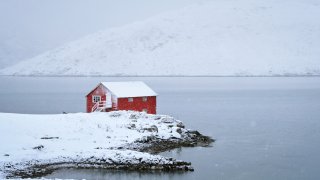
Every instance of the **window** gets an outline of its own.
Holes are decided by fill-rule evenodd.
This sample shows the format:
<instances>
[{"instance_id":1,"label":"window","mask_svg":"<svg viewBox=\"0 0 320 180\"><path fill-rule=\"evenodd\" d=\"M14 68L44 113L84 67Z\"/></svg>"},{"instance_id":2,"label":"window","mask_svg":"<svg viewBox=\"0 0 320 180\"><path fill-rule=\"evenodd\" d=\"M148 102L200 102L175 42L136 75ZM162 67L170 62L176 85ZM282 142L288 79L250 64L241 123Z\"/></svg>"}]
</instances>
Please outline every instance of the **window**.
<instances>
[{"instance_id":1,"label":"window","mask_svg":"<svg viewBox=\"0 0 320 180\"><path fill-rule=\"evenodd\" d=\"M92 101L95 103L101 101L101 96L93 96Z\"/></svg>"},{"instance_id":2,"label":"window","mask_svg":"<svg viewBox=\"0 0 320 180\"><path fill-rule=\"evenodd\" d=\"M146 109L141 110L146 113L148 113L148 110Z\"/></svg>"},{"instance_id":3,"label":"window","mask_svg":"<svg viewBox=\"0 0 320 180\"><path fill-rule=\"evenodd\" d=\"M147 97L142 97L143 102L146 102L147 101Z\"/></svg>"},{"instance_id":4,"label":"window","mask_svg":"<svg viewBox=\"0 0 320 180\"><path fill-rule=\"evenodd\" d=\"M128 102L133 102L133 98L131 97L129 97L128 100Z\"/></svg>"}]
</instances>

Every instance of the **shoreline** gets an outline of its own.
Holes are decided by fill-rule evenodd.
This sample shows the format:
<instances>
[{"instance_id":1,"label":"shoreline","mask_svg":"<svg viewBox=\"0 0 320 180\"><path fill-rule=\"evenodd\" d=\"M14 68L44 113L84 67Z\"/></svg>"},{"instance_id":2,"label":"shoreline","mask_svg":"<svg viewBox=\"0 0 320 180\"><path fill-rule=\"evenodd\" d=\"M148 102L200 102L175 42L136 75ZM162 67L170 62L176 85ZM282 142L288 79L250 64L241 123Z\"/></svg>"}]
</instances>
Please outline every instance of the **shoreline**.
<instances>
[{"instance_id":1,"label":"shoreline","mask_svg":"<svg viewBox=\"0 0 320 180\"><path fill-rule=\"evenodd\" d=\"M188 78L197 77L202 78L209 77L215 78L222 77L237 77L241 78L248 77L256 78L263 77L261 78L268 77L298 77L296 78L303 77L311 77L309 78L316 77L320 77L320 74L287 74L261 75L10 75L0 74L0 77L22 77L43 78L48 78L52 77L61 78L71 78L69 77L78 78L76 77L83 78L96 78L100 77L119 78L140 78L149 77L154 78L158 77L167 78L177 78L181 77Z\"/></svg>"},{"instance_id":2,"label":"shoreline","mask_svg":"<svg viewBox=\"0 0 320 180\"><path fill-rule=\"evenodd\" d=\"M47 118L52 123L56 116L76 124L84 121L84 124L75 129L77 131L81 130L89 124L98 129L90 129L91 138L98 138L95 131L102 130L117 136L110 136L102 135L114 144L110 144L93 142L95 146L90 148L79 145L84 150L72 152L77 147L73 147L68 151L62 150L56 148L58 142L63 141L61 145L64 146L69 142L74 143L74 139L67 139L63 134L69 135L69 129L63 130L58 138L58 132L49 136L46 128L45 132L47 136L37 136L35 141L42 142L41 146L36 146L28 149L18 150L15 155L14 152L2 155L4 159L0 161L0 177L9 178L38 178L50 174L59 169L72 168L123 170L136 171L194 171L191 162L183 161L168 157L157 155L158 153L181 147L197 147L195 146L209 147L215 140L196 131L186 129L182 122L166 115L153 115L137 112L123 112L119 112L87 114L85 113L61 115L26 115L8 114L2 113L0 116L7 117L11 116L16 119L25 119L20 117L28 116L42 120ZM53 146L54 154L48 154L50 145ZM123 137L123 135L127 135L134 132L135 137ZM75 122L69 117L84 118ZM85 137L82 141L77 140L76 143L82 143L90 138ZM26 151L34 153L31 157ZM15 156L22 157L22 159L15 159ZM117 134L122 130L122 135ZM106 118L109 118L109 122L106 122ZM28 128L22 127L23 131ZM4 126L7 124L1 122Z\"/></svg>"},{"instance_id":3,"label":"shoreline","mask_svg":"<svg viewBox=\"0 0 320 180\"><path fill-rule=\"evenodd\" d=\"M191 165L191 162L183 161L168 157L164 157L168 162L163 164L159 163L155 163L141 162L136 164L134 163L112 163L109 159L101 158L96 158L93 156L89 158L79 161L72 160L68 161L51 163L43 164L38 164L22 169L13 171L8 174L5 178L40 178L50 174L57 170L64 169L74 168L79 169L104 169L113 170L136 171L163 171L167 172L172 171L194 171L194 169ZM155 138L151 138L144 142L138 141L132 144L127 145L124 147L119 147L116 149L125 149L134 150L140 152L146 152L152 154L156 154L177 148L186 147L209 147L215 140L209 137L203 135L197 131L187 131L187 138L183 139L174 139L163 140Z\"/></svg>"}]
</instances>

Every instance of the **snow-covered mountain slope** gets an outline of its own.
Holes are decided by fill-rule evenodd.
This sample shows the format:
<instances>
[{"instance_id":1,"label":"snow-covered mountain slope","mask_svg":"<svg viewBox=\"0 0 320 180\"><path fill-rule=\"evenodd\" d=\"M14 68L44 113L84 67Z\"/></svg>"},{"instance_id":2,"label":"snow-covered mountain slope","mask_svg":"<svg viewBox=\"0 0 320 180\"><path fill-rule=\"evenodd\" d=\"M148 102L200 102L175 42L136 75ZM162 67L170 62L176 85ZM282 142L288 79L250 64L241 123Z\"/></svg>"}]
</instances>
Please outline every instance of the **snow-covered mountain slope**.
<instances>
[{"instance_id":1,"label":"snow-covered mountain slope","mask_svg":"<svg viewBox=\"0 0 320 180\"><path fill-rule=\"evenodd\" d=\"M316 0L213 0L191 6L155 17L119 28L110 29L93 34L59 48L45 53L11 67L2 70L0 74L7 75L147 75L320 75L320 3Z\"/></svg>"}]
</instances>

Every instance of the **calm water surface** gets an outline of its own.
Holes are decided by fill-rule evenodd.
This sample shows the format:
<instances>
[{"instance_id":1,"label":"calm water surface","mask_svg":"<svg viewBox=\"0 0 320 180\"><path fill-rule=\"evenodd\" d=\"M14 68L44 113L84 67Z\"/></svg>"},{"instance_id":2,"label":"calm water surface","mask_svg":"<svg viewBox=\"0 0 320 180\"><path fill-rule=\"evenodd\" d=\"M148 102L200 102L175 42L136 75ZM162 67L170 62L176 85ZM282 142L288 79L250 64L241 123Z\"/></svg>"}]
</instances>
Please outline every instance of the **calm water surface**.
<instances>
[{"instance_id":1,"label":"calm water surface","mask_svg":"<svg viewBox=\"0 0 320 180\"><path fill-rule=\"evenodd\" d=\"M0 112L27 113L47 113L80 112L85 111L85 96L99 81L112 81L141 80L146 82L159 94L158 101L158 112L164 114L170 114L182 120L188 128L196 129L205 134L213 137L217 140L213 147L207 148L182 148L161 154L165 156L169 156L192 162L195 172L177 173L151 172L146 173L118 171L63 169L46 177L51 178L120 179L233 179L241 180L272 179L315 179L320 179L319 169L320 165L320 77L258 77L252 78L220 77L177 77L173 78L161 77L121 78L100 77L92 78L63 78L49 77L43 78L21 77L0 77Z\"/></svg>"}]
</instances>

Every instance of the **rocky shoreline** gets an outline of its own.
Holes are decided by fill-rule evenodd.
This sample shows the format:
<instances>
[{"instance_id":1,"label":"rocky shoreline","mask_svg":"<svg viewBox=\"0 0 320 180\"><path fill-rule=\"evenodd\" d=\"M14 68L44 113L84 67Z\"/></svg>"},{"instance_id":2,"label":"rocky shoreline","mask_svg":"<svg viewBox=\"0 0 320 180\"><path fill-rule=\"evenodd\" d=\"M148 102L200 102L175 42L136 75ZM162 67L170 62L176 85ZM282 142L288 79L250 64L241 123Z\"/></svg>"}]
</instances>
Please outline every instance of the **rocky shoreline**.
<instances>
[{"instance_id":1,"label":"rocky shoreline","mask_svg":"<svg viewBox=\"0 0 320 180\"><path fill-rule=\"evenodd\" d=\"M172 158L165 158L168 162L164 163L160 162L152 163L154 162L144 162L140 160L139 163L123 162L113 162L109 159L100 158L96 158L93 156L87 159L75 160L70 159L63 162L40 164L33 165L27 168L23 169L12 169L8 166L9 169L11 169L6 178L38 178L52 173L57 170L65 168L86 168L84 169L96 168L114 170L144 171L194 171L194 168L192 167L190 162L180 161L176 160ZM138 140L131 144L129 144L124 147L120 147L117 149L126 149L133 150L141 152L147 152L152 154L156 154L177 148L186 147L197 147L195 146L208 147L215 140L207 136L203 135L197 131L191 131L191 130L184 133L185 138L181 139L174 138L166 139L161 139L154 136L147 137L145 140ZM35 162L27 162L27 163L32 164Z\"/></svg>"},{"instance_id":2,"label":"rocky shoreline","mask_svg":"<svg viewBox=\"0 0 320 180\"><path fill-rule=\"evenodd\" d=\"M50 164L35 165L25 169L13 171L5 177L8 178L39 178L52 173L57 170L62 169L74 168L89 169L93 168L100 169L117 170L140 171L194 171L193 167L191 167L191 162L177 161L172 158L172 163L166 164L150 163L146 163L142 162L138 164L122 163L111 163L107 162L101 163L105 159L96 159L97 162L91 162L85 160L81 162L62 162Z\"/></svg>"},{"instance_id":3,"label":"rocky shoreline","mask_svg":"<svg viewBox=\"0 0 320 180\"><path fill-rule=\"evenodd\" d=\"M186 147L198 147L196 146L206 147L211 146L209 145L215 141L215 140L208 136L203 135L197 131L193 131L189 130L183 134L183 138L174 138L174 137L167 139L162 139L158 137L154 136L147 137L147 138L142 140L138 140L135 142L126 146L125 148L128 149L137 151L142 152L147 152L152 154L156 154L170 150L177 148Z\"/></svg>"}]
</instances>

